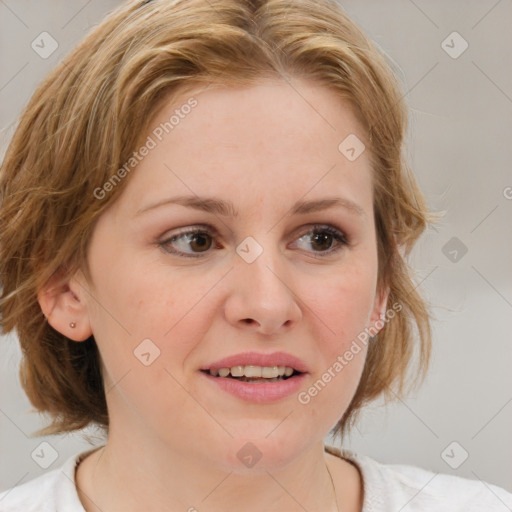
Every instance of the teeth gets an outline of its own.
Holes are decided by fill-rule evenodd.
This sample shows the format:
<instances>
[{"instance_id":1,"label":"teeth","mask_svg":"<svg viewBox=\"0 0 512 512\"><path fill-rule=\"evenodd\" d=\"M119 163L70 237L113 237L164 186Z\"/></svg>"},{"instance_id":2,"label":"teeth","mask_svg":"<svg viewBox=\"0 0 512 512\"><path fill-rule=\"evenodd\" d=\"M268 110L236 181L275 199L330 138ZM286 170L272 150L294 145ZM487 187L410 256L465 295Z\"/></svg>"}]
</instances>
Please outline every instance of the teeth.
<instances>
[{"instance_id":1,"label":"teeth","mask_svg":"<svg viewBox=\"0 0 512 512\"><path fill-rule=\"evenodd\" d=\"M246 367L245 365L244 375L245 377L254 378L261 378L262 376L262 367L257 366L247 365Z\"/></svg>"},{"instance_id":2,"label":"teeth","mask_svg":"<svg viewBox=\"0 0 512 512\"><path fill-rule=\"evenodd\" d=\"M235 366L230 369L231 375L234 377L240 377L244 376L244 366Z\"/></svg>"},{"instance_id":3,"label":"teeth","mask_svg":"<svg viewBox=\"0 0 512 512\"><path fill-rule=\"evenodd\" d=\"M222 368L218 370L218 372L220 377L227 377L230 373L230 369L228 368Z\"/></svg>"},{"instance_id":4,"label":"teeth","mask_svg":"<svg viewBox=\"0 0 512 512\"><path fill-rule=\"evenodd\" d=\"M276 366L272 366L274 367L263 367L262 370L262 377L267 378L274 378L278 377L279 373L278 367Z\"/></svg>"},{"instance_id":5,"label":"teeth","mask_svg":"<svg viewBox=\"0 0 512 512\"><path fill-rule=\"evenodd\" d=\"M270 379L275 379L284 376L289 377L293 374L294 370L292 367L278 366L264 367L251 365L241 366L240 365L229 368L221 368L217 370L208 370L211 376L227 377L231 374L232 377L260 378Z\"/></svg>"}]
</instances>

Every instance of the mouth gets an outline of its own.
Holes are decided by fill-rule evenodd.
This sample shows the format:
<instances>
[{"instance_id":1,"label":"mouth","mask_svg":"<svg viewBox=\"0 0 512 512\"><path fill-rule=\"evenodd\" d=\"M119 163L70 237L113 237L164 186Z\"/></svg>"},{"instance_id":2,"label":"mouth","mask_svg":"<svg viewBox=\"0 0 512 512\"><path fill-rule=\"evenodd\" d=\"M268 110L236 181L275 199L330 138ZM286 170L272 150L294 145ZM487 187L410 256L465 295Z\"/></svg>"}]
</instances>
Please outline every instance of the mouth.
<instances>
[{"instance_id":1,"label":"mouth","mask_svg":"<svg viewBox=\"0 0 512 512\"><path fill-rule=\"evenodd\" d=\"M218 389L246 402L250 402L262 404L275 402L293 396L304 385L310 370L304 361L294 355L282 352L276 352L269 354L253 352L247 352L230 356L204 366L200 369L200 373L212 384Z\"/></svg>"},{"instance_id":2,"label":"mouth","mask_svg":"<svg viewBox=\"0 0 512 512\"><path fill-rule=\"evenodd\" d=\"M281 382L303 374L303 373L292 367L286 366L267 366L243 365L239 365L231 367L225 367L216 369L212 368L200 371L214 377L225 379L233 379L238 381L258 384L265 383Z\"/></svg>"}]
</instances>

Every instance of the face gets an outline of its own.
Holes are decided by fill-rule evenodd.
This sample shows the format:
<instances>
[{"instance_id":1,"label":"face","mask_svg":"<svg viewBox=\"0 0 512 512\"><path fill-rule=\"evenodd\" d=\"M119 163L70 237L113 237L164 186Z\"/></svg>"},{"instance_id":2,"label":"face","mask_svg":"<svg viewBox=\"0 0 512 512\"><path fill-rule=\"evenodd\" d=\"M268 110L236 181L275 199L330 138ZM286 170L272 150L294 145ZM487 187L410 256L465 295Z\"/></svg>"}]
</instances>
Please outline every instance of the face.
<instances>
[{"instance_id":1,"label":"face","mask_svg":"<svg viewBox=\"0 0 512 512\"><path fill-rule=\"evenodd\" d=\"M277 468L323 439L348 407L359 381L366 353L365 346L339 371L332 370L360 333L378 318L384 304L377 294L377 249L373 215L371 170L367 150L354 160L337 148L351 134L364 141L365 135L348 105L327 88L312 82L296 80L293 87L283 82L264 81L255 86L240 89L210 88L193 96L196 102L167 133L158 130L191 95L185 95L162 108L150 125L151 148L133 171L120 198L101 216L95 228L88 255L92 281L86 285L90 293L84 295L87 320L101 352L111 425L110 434L145 443L160 442L170 449L223 468L244 469L237 453L250 440L262 454L260 468ZM331 367L331 379L307 400L305 393ZM282 366L295 369L291 378L261 381L283 372ZM210 375L235 366L228 377ZM246 381L259 372L262 378Z\"/></svg>"}]
</instances>

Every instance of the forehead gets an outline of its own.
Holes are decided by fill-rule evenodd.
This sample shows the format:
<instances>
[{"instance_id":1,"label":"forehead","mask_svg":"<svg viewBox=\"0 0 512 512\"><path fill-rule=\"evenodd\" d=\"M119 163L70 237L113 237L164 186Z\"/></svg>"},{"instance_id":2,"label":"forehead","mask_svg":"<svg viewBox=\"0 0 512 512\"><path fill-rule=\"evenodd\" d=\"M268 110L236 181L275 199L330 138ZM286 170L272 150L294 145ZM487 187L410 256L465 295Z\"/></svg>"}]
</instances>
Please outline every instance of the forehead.
<instances>
[{"instance_id":1,"label":"forehead","mask_svg":"<svg viewBox=\"0 0 512 512\"><path fill-rule=\"evenodd\" d=\"M250 86L238 87L214 86L201 90L190 90L174 97L160 108L150 123L146 139L153 146L136 167L125 194L132 209L140 209L150 201L162 199L167 195L179 193L215 196L227 198L238 203L257 198L260 205L279 196L284 203L287 195L294 203L305 194L324 193L340 187L350 194L358 195L371 193L371 176L368 156L364 150L356 159L351 159L343 152L347 139L359 152L366 145L364 132L352 108L334 91L315 82L295 79L291 82L268 80Z\"/></svg>"}]
</instances>

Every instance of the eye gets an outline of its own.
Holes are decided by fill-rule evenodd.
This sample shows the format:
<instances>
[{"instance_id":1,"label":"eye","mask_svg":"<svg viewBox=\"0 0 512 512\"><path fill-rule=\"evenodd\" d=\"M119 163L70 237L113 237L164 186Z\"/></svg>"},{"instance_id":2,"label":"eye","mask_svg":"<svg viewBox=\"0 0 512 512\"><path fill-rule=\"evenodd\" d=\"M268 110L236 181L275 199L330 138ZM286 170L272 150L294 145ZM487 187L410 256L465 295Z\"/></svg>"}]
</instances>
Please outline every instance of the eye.
<instances>
[{"instance_id":1,"label":"eye","mask_svg":"<svg viewBox=\"0 0 512 512\"><path fill-rule=\"evenodd\" d=\"M208 228L196 228L175 235L159 243L158 245L168 252L186 257L196 257L201 256L201 253L207 253L213 244L213 240L216 235L214 231Z\"/></svg>"},{"instance_id":2,"label":"eye","mask_svg":"<svg viewBox=\"0 0 512 512\"><path fill-rule=\"evenodd\" d=\"M296 240L305 243L313 249L305 248L319 256L322 257L333 254L338 251L344 246L348 245L348 241L344 233L331 226L323 225L315 225L312 230L309 231Z\"/></svg>"}]
</instances>

